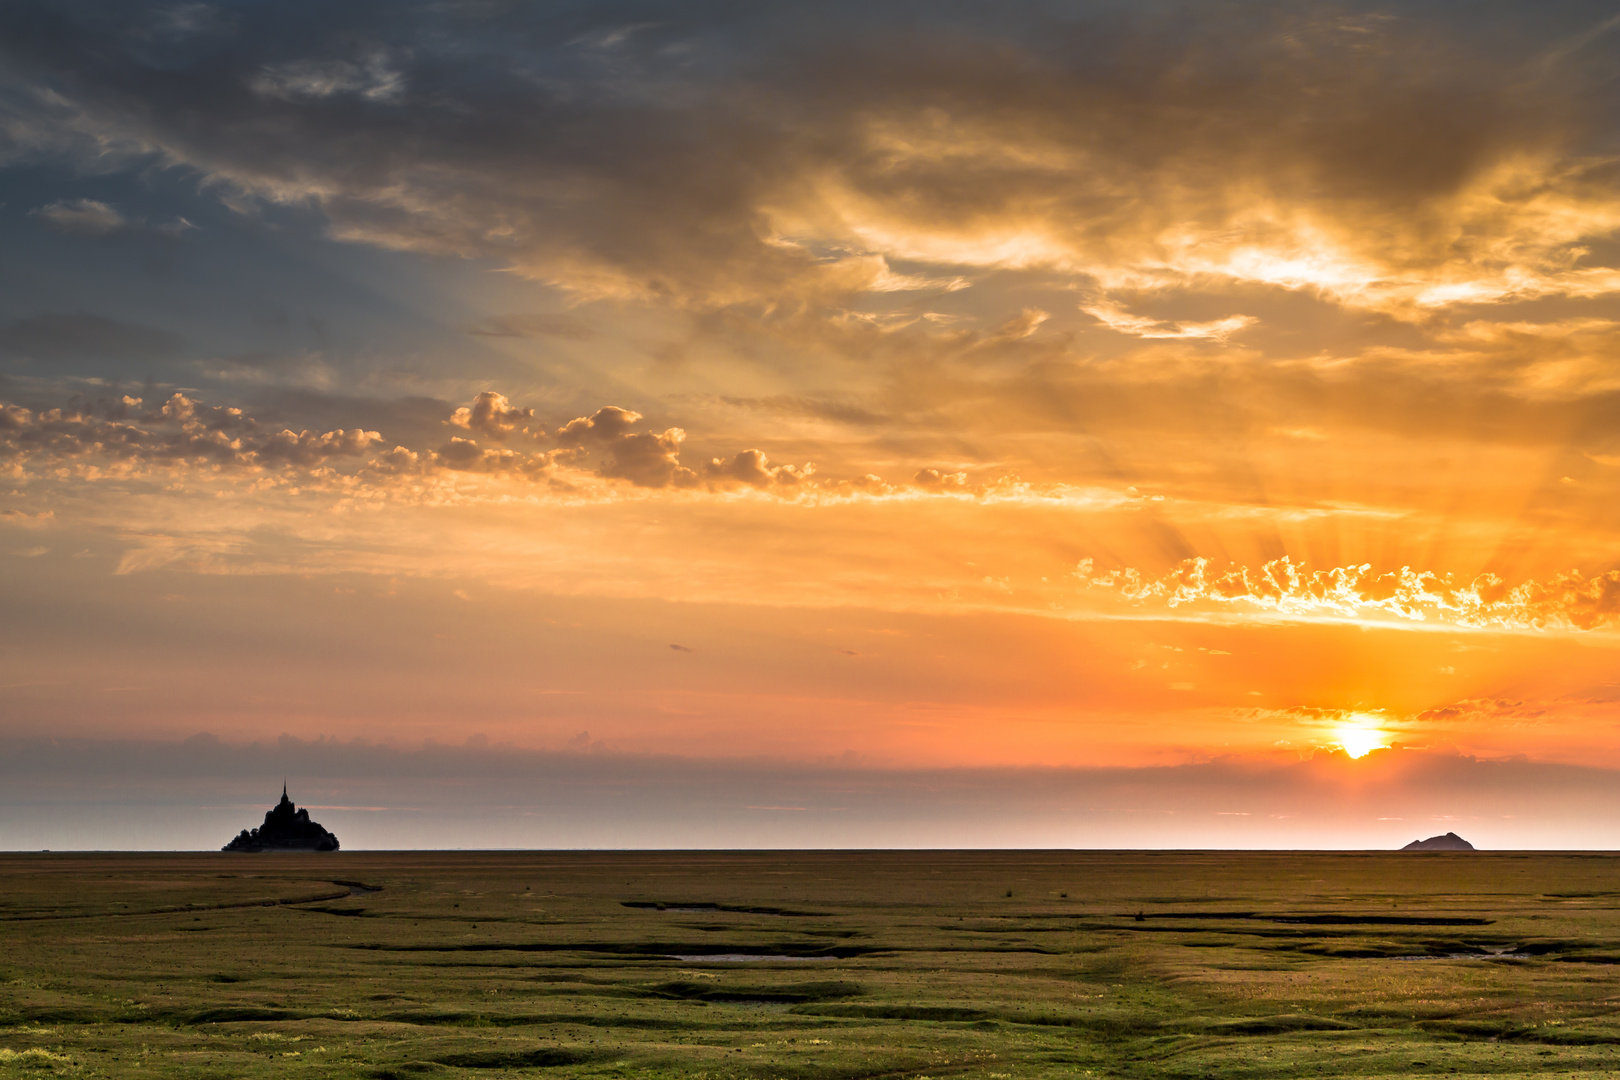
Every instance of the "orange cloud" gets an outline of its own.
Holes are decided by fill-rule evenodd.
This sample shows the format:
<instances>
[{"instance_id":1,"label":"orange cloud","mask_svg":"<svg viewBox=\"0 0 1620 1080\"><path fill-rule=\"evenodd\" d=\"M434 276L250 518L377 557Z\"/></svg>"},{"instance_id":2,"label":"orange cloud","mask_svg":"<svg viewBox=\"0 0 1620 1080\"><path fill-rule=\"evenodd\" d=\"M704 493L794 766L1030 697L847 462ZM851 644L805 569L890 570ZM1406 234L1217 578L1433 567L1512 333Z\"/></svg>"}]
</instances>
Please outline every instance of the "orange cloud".
<instances>
[{"instance_id":1,"label":"orange cloud","mask_svg":"<svg viewBox=\"0 0 1620 1080\"><path fill-rule=\"evenodd\" d=\"M1433 621L1464 627L1535 630L1558 629L1596 630L1610 626L1620 615L1620 569L1589 576L1575 570L1544 581L1527 581L1512 587L1496 574L1486 573L1465 582L1446 574L1404 568L1378 574L1370 564L1310 571L1285 556L1254 569L1242 566L1212 573L1210 560L1200 557L1188 559L1163 576L1150 579L1131 568L1092 577L1092 560L1083 560L1076 575L1088 586L1111 590L1127 600L1162 602L1168 609L1207 601L1220 605L1240 603L1253 610L1273 612L1283 616L1361 618L1383 615L1416 622Z\"/></svg>"},{"instance_id":2,"label":"orange cloud","mask_svg":"<svg viewBox=\"0 0 1620 1080\"><path fill-rule=\"evenodd\" d=\"M471 406L458 407L447 422L452 426L484 435L502 441L518 430L528 431L527 424L534 419L534 409L513 407L507 398L498 392L484 391L478 394Z\"/></svg>"},{"instance_id":3,"label":"orange cloud","mask_svg":"<svg viewBox=\"0 0 1620 1080\"><path fill-rule=\"evenodd\" d=\"M280 464L310 467L337 457L359 457L382 437L375 431L340 429L323 433L266 429L234 407L203 407L178 391L156 408L145 408L142 399L127 397L100 416L85 410L55 408L39 412L0 402L0 455L16 459L96 457L123 464L160 463L245 466Z\"/></svg>"}]
</instances>

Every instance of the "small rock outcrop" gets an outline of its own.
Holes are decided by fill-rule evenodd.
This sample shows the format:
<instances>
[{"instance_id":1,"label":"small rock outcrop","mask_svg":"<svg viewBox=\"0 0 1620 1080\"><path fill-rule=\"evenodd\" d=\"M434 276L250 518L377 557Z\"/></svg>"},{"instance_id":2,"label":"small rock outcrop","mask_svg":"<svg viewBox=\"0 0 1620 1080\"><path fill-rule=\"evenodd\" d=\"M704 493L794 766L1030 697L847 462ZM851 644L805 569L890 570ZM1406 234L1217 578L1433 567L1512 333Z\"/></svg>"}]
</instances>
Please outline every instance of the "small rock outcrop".
<instances>
[{"instance_id":1,"label":"small rock outcrop","mask_svg":"<svg viewBox=\"0 0 1620 1080\"><path fill-rule=\"evenodd\" d=\"M1472 851L1476 850L1470 843L1452 832L1448 832L1442 835L1414 841L1404 846L1400 851Z\"/></svg>"},{"instance_id":2,"label":"small rock outcrop","mask_svg":"<svg viewBox=\"0 0 1620 1080\"><path fill-rule=\"evenodd\" d=\"M299 809L289 800L285 786L280 802L265 814L263 825L250 831L245 829L221 850L227 851L250 852L275 851L337 851L340 843L335 835L311 820L307 809Z\"/></svg>"}]
</instances>

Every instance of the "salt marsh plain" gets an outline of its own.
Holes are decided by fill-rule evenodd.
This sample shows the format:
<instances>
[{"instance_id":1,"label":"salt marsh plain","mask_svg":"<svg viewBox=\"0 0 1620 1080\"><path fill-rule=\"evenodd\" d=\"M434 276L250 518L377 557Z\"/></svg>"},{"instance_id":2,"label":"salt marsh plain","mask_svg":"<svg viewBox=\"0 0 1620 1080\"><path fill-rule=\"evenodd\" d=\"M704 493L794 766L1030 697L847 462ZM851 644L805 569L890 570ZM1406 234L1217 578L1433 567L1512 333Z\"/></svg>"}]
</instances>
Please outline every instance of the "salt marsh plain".
<instances>
[{"instance_id":1,"label":"salt marsh plain","mask_svg":"<svg viewBox=\"0 0 1620 1080\"><path fill-rule=\"evenodd\" d=\"M135 854L0 855L0 1076L326 1077L907 1078L1418 1076L1598 1076L1620 1071L1620 858L1607 854L1000 852L345 852L329 855Z\"/></svg>"}]
</instances>

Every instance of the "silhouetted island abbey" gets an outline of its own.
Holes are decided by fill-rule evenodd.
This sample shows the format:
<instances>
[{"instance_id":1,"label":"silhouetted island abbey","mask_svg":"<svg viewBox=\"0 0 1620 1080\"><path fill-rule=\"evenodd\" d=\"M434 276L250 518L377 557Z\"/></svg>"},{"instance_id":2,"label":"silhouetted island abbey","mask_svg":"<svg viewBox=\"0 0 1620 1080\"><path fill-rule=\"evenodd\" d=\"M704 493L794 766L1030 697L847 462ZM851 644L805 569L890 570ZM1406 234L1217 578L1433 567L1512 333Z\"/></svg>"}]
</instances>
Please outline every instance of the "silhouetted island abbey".
<instances>
[{"instance_id":1,"label":"silhouetted island abbey","mask_svg":"<svg viewBox=\"0 0 1620 1080\"><path fill-rule=\"evenodd\" d=\"M265 814L263 826L251 831L245 829L221 850L226 851L256 852L269 851L335 851L339 849L339 842L336 836L317 823L310 820L307 809L297 809L288 797L285 785L280 802Z\"/></svg>"},{"instance_id":2,"label":"silhouetted island abbey","mask_svg":"<svg viewBox=\"0 0 1620 1080\"><path fill-rule=\"evenodd\" d=\"M1399 850L1406 851L1472 851L1476 850L1470 843L1452 832L1441 835L1411 842Z\"/></svg>"}]
</instances>

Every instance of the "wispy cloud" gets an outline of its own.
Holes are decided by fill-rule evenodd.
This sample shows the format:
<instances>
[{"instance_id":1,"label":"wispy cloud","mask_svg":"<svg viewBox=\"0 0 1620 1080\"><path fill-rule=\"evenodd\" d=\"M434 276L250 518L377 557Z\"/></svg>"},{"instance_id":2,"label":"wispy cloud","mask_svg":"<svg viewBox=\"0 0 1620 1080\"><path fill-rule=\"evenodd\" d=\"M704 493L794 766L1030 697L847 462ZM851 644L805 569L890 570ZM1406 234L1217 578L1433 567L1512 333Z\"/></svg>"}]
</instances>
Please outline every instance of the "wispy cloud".
<instances>
[{"instance_id":1,"label":"wispy cloud","mask_svg":"<svg viewBox=\"0 0 1620 1080\"><path fill-rule=\"evenodd\" d=\"M1122 333L1148 339L1209 339L1223 342L1233 334L1254 324L1257 320L1250 316L1238 315L1203 322L1163 320L1133 315L1114 304L1099 300L1080 309L1112 329Z\"/></svg>"},{"instance_id":2,"label":"wispy cloud","mask_svg":"<svg viewBox=\"0 0 1620 1080\"><path fill-rule=\"evenodd\" d=\"M106 202L84 198L57 200L36 209L30 213L50 228L60 232L85 236L104 236L121 232L144 233L173 238L182 236L197 227L182 217L165 224L152 225L142 218L130 219Z\"/></svg>"}]
</instances>

